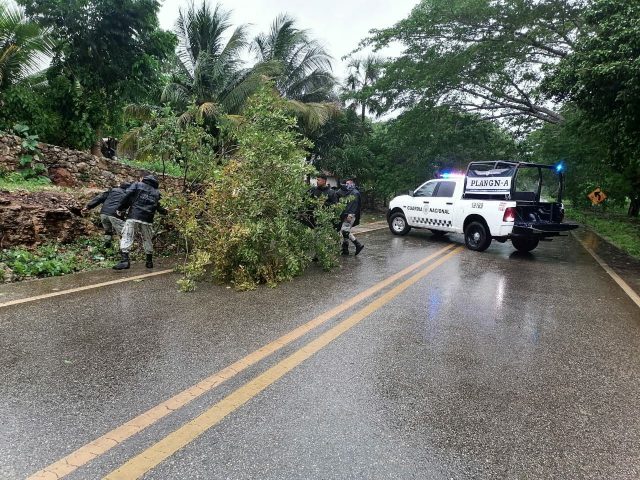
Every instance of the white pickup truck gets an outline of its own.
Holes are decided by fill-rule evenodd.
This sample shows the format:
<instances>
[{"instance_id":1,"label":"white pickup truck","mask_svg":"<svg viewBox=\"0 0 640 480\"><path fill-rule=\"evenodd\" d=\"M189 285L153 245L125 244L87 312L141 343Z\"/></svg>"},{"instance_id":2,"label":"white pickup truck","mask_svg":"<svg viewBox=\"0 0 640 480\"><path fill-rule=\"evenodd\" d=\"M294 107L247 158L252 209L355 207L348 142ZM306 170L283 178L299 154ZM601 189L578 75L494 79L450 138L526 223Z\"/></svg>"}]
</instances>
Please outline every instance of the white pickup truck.
<instances>
[{"instance_id":1,"label":"white pickup truck","mask_svg":"<svg viewBox=\"0 0 640 480\"><path fill-rule=\"evenodd\" d=\"M412 228L429 229L436 235L444 235L448 233L463 233L467 248L482 252L490 246L492 239L503 243L510 239L516 250L528 252L536 248L540 240L560 235L564 232L577 228L577 224L563 223L564 211L562 200L563 182L562 166L497 161L499 162L472 162L464 175L446 174L441 178L427 181L409 194L396 197L390 202L387 217L391 233L405 236Z\"/></svg>"}]
</instances>

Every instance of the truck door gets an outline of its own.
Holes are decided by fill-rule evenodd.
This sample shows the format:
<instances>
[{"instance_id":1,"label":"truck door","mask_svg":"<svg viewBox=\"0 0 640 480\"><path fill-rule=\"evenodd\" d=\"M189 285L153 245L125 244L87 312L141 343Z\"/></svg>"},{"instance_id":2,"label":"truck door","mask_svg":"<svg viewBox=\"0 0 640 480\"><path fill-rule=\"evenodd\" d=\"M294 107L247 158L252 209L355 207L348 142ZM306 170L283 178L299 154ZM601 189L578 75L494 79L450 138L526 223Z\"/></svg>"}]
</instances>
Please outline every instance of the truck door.
<instances>
[{"instance_id":1,"label":"truck door","mask_svg":"<svg viewBox=\"0 0 640 480\"><path fill-rule=\"evenodd\" d=\"M426 218L426 228L431 228L443 231L453 231L454 195L456 185L456 181L437 181L438 185L428 203L428 209L425 210Z\"/></svg>"},{"instance_id":2,"label":"truck door","mask_svg":"<svg viewBox=\"0 0 640 480\"><path fill-rule=\"evenodd\" d=\"M429 181L422 185L414 191L411 205L407 205L407 217L408 223L412 226L420 228L428 228L426 224L426 214L431 199L438 182L436 181Z\"/></svg>"}]
</instances>

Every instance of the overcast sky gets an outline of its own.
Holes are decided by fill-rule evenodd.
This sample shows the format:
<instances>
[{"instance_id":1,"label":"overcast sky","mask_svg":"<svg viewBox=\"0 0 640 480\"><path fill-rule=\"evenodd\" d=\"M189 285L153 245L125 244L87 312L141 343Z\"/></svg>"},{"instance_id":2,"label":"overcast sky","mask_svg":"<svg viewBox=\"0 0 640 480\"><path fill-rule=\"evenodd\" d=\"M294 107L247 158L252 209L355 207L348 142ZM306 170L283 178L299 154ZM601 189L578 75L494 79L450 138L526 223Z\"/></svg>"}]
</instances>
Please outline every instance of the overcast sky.
<instances>
[{"instance_id":1,"label":"overcast sky","mask_svg":"<svg viewBox=\"0 0 640 480\"><path fill-rule=\"evenodd\" d=\"M390 26L408 15L419 0L309 0L305 1L293 0L228 0L221 2L224 9L232 11L232 21L234 25L243 24L251 24L250 31L252 37L261 32L267 31L276 16L281 13L288 13L296 19L300 28L309 29L314 37L322 42L334 58L334 74L343 79L346 67L340 58L351 52L366 35L370 29ZM160 13L160 21L163 28L173 29L180 8L186 8L191 0L164 0ZM399 53L399 48L394 48L382 53L389 55ZM215 5L215 0L210 0L211 6ZM196 5L200 4L200 0L195 0Z\"/></svg>"}]
</instances>

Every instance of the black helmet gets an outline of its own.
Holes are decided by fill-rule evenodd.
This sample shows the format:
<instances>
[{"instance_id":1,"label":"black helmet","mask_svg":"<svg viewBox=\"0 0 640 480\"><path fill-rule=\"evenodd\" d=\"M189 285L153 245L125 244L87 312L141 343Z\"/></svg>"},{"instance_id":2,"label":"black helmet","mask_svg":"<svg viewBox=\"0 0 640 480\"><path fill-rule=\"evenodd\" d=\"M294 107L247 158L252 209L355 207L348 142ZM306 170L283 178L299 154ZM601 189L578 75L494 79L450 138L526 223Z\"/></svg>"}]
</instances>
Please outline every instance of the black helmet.
<instances>
[{"instance_id":1,"label":"black helmet","mask_svg":"<svg viewBox=\"0 0 640 480\"><path fill-rule=\"evenodd\" d=\"M155 188L158 188L159 184L158 180L157 179L154 175L147 175L143 177L142 182L147 184Z\"/></svg>"}]
</instances>

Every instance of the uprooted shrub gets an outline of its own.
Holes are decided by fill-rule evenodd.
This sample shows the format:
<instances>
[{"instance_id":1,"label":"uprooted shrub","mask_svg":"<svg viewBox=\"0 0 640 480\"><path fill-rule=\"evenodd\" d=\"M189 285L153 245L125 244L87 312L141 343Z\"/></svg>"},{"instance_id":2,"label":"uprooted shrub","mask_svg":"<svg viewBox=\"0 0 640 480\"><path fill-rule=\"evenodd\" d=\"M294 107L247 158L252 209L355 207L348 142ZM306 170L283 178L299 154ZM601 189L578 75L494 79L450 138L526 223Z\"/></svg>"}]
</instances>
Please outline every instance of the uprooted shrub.
<instances>
[{"instance_id":1,"label":"uprooted shrub","mask_svg":"<svg viewBox=\"0 0 640 480\"><path fill-rule=\"evenodd\" d=\"M177 201L175 224L186 240L189 252L184 270L185 277L179 282L184 290L194 289L196 280L208 279L231 284L238 289L250 289L262 283L272 286L301 274L315 255L322 268L329 269L337 263L338 245L333 227L339 207L323 207L321 199L312 205L307 193L308 186L303 179L314 170L305 160L306 150L311 144L296 131L296 119L288 113L286 106L268 84L251 97L243 114L244 119L235 132L237 147L236 153L198 193L191 194ZM312 208L316 229L310 229L301 219Z\"/></svg>"}]
</instances>

